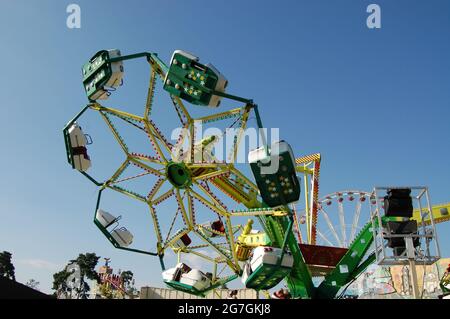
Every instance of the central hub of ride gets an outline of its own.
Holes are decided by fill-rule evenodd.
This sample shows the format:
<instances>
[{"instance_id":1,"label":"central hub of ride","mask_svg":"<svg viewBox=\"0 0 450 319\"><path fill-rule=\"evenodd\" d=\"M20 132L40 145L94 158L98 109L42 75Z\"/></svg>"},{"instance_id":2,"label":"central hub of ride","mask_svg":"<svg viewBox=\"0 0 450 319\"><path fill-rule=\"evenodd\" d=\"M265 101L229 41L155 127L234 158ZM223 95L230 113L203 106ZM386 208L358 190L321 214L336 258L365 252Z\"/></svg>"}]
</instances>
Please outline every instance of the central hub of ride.
<instances>
[{"instance_id":1,"label":"central hub of ride","mask_svg":"<svg viewBox=\"0 0 450 319\"><path fill-rule=\"evenodd\" d=\"M181 189L188 187L192 184L191 173L190 169L182 162L177 163L175 162L169 162L166 167L166 177L174 187Z\"/></svg>"}]
</instances>

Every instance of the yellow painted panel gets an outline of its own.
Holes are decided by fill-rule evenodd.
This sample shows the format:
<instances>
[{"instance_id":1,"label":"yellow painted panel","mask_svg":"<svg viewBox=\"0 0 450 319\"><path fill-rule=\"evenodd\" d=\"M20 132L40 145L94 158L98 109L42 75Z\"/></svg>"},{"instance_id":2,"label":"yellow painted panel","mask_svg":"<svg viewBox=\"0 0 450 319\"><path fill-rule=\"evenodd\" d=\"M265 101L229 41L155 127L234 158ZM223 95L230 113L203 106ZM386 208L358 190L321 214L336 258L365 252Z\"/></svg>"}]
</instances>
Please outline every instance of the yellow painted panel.
<instances>
[{"instance_id":1,"label":"yellow painted panel","mask_svg":"<svg viewBox=\"0 0 450 319\"><path fill-rule=\"evenodd\" d=\"M450 220L450 203L448 203L444 204L436 205L432 207L432 211L433 217L435 224L444 222ZM413 219L419 222L421 221L420 214L419 210L417 209L413 211L413 215L412 219ZM424 220L426 224L430 224L431 220L430 218L431 218L429 214L428 213ZM423 210L424 212L428 212L428 208L424 208Z\"/></svg>"}]
</instances>

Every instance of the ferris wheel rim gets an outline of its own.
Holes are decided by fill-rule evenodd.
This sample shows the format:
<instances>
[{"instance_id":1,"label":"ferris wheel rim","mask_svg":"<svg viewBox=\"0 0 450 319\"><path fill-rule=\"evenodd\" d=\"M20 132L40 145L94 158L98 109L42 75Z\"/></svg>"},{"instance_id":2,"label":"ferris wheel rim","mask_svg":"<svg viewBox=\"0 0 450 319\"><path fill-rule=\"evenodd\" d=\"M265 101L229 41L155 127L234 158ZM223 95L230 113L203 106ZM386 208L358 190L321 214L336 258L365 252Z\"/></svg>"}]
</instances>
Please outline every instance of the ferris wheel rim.
<instances>
[{"instance_id":1,"label":"ferris wheel rim","mask_svg":"<svg viewBox=\"0 0 450 319\"><path fill-rule=\"evenodd\" d=\"M338 191L330 193L324 196L319 199L318 200L319 203L325 202L331 199L338 198L336 197L341 197L351 195L357 195L366 197L370 197L372 196L372 192L363 191L359 190L345 190L341 191Z\"/></svg>"},{"instance_id":2,"label":"ferris wheel rim","mask_svg":"<svg viewBox=\"0 0 450 319\"><path fill-rule=\"evenodd\" d=\"M322 197L317 201L318 207L318 216L322 216L326 224L327 231L316 230L319 236L324 242L330 243L330 239L326 236L332 234L331 241L333 241L340 247L347 247L353 241L354 237L357 233L357 230L361 228L360 225L361 210L363 209L363 202L373 197L373 193L365 191L352 189L346 189L348 190L336 191L328 194ZM334 201L337 201L338 206L336 214L339 218L339 222L333 224L330 218L326 208L330 206ZM356 200L355 210L353 214L346 214L344 208L344 203L343 199L345 198L349 199L350 196L354 196L350 201ZM347 229L350 232L347 234ZM364 198L364 200L358 200ZM348 219L350 217L350 222Z\"/></svg>"}]
</instances>

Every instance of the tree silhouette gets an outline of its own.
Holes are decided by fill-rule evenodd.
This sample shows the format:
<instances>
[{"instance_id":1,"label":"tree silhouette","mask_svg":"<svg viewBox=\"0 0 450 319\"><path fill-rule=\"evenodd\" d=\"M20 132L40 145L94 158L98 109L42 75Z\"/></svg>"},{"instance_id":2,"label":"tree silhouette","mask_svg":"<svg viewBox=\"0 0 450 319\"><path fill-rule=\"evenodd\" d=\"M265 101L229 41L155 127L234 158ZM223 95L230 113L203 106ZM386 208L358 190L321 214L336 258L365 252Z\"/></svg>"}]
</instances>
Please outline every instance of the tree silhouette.
<instances>
[{"instance_id":1,"label":"tree silhouette","mask_svg":"<svg viewBox=\"0 0 450 319\"><path fill-rule=\"evenodd\" d=\"M81 275L83 278L85 277L91 280L95 280L95 281L99 282L100 279L98 274L95 268L97 265L98 261L100 258L100 256L98 256L94 253L87 253L85 254L79 254L79 255L76 259L71 261L71 262L75 262L79 265L81 273Z\"/></svg>"},{"instance_id":2,"label":"tree silhouette","mask_svg":"<svg viewBox=\"0 0 450 319\"><path fill-rule=\"evenodd\" d=\"M54 274L53 275L53 285L52 289L56 290L61 289L66 289L66 281L70 273L65 270L67 269L63 269L63 270Z\"/></svg>"},{"instance_id":3,"label":"tree silhouette","mask_svg":"<svg viewBox=\"0 0 450 319\"><path fill-rule=\"evenodd\" d=\"M39 282L34 279L30 279L30 281L29 279L25 285L35 290L39 290L38 287L40 283L41 282Z\"/></svg>"},{"instance_id":4,"label":"tree silhouette","mask_svg":"<svg viewBox=\"0 0 450 319\"><path fill-rule=\"evenodd\" d=\"M10 252L4 251L0 253L0 276L8 278L14 281L15 281L15 268L11 261L12 255Z\"/></svg>"}]
</instances>

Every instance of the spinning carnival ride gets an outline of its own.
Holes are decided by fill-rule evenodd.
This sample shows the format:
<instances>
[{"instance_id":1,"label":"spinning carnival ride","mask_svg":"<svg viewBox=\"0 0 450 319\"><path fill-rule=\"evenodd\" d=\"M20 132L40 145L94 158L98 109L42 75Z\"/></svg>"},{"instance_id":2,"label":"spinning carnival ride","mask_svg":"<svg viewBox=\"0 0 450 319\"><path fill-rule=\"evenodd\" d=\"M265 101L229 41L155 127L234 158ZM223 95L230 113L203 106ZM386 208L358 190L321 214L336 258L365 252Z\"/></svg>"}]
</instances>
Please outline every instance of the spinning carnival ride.
<instances>
[{"instance_id":1,"label":"spinning carnival ride","mask_svg":"<svg viewBox=\"0 0 450 319\"><path fill-rule=\"evenodd\" d=\"M116 248L160 257L164 283L172 288L201 296L240 277L247 288L266 291L285 280L291 296L295 298L334 298L341 288L353 280L378 258L377 252L370 252L376 233L373 229L385 227L390 222L416 221L435 234L434 223L450 219L447 205L431 208L429 201L415 210L411 216L384 216L377 219L383 199L374 192L350 191L333 193L319 200L320 153L295 158L289 145L283 140L267 145L257 105L251 100L225 93L228 82L214 66L201 64L198 58L183 51L174 51L169 68L154 52L122 56L119 50L104 50L97 53L83 68L83 84L90 103L63 129L68 162L100 188L94 218L95 224ZM106 124L125 155L125 159L115 172L106 181L99 181L87 173L92 164L87 150L91 140L83 132L78 121L87 110L97 112ZM149 208L156 240L155 252L132 247L134 237L129 230L118 225L121 219L102 209L102 193L106 190L115 191L143 203ZM107 99L110 94L122 84L124 70L123 61L145 57L150 66L150 81L143 115L137 115L101 105L98 101ZM170 143L153 120L154 113L166 110L154 108L154 96L157 84L161 80L180 122L181 131L175 144ZM255 182L235 165L245 131L252 117L256 119L263 146L249 152L248 159ZM114 121L118 120L137 129L148 139L148 147L140 152L131 151ZM241 107L194 118L188 110L202 106L216 108L225 100L242 103ZM229 121L222 133L214 134L198 139L198 126ZM227 160L217 158L213 149L230 132L229 128L234 128L231 146L226 150ZM126 187L126 183L152 175L153 180L145 194ZM184 256L194 256L210 264L211 272L194 269L182 262ZM166 269L164 259L168 250L176 254L178 262L175 267ZM170 217L167 209L160 209L162 202L175 203L175 213ZM323 279L318 286L313 283L313 276ZM355 205L353 216L344 206ZM426 254L428 262L433 262L436 256ZM130 166L134 168L135 174L127 176ZM417 229L412 236L421 237ZM299 176L303 178L302 194ZM277 163L277 169L272 169L272 163ZM187 108L183 102L193 104ZM233 204L237 209L228 209ZM420 201L422 194L415 197Z\"/></svg>"}]
</instances>

